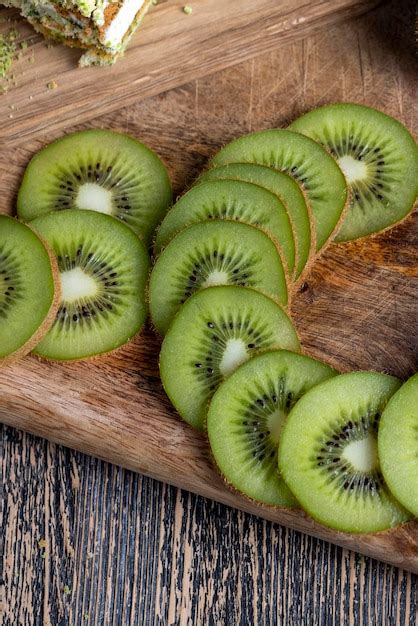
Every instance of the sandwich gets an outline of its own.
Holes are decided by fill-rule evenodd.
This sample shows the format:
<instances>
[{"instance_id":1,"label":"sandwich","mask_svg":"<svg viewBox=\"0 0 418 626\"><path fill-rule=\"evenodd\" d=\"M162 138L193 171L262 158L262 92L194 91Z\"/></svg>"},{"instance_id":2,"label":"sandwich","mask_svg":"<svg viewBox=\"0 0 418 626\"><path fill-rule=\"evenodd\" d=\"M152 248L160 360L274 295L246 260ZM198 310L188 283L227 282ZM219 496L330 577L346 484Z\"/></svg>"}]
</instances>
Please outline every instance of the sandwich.
<instances>
[{"instance_id":1,"label":"sandwich","mask_svg":"<svg viewBox=\"0 0 418 626\"><path fill-rule=\"evenodd\" d=\"M80 60L80 66L101 65L112 65L118 57L122 55L128 44L130 39L154 0L0 0L0 3L17 8L20 12L32 25L35 29L46 37L73 47L81 48L86 50Z\"/></svg>"}]
</instances>

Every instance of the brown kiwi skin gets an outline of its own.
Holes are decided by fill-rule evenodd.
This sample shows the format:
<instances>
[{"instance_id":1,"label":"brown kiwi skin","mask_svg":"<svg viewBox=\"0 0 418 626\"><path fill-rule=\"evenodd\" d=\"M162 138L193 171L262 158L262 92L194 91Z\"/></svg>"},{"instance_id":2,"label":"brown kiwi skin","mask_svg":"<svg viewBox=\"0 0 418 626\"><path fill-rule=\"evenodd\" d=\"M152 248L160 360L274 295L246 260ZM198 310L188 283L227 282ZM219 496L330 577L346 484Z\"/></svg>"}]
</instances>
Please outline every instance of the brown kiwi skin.
<instances>
[{"instance_id":1,"label":"brown kiwi skin","mask_svg":"<svg viewBox=\"0 0 418 626\"><path fill-rule=\"evenodd\" d=\"M19 360L31 352L47 333L50 329L55 321L56 316L58 312L61 300L61 288L60 275L57 260L55 254L48 245L29 224L25 224L33 232L43 245L48 255L51 267L54 285L54 297L47 315L41 325L33 335L28 339L24 345L14 352L0 360L0 369Z\"/></svg>"},{"instance_id":2,"label":"brown kiwi skin","mask_svg":"<svg viewBox=\"0 0 418 626\"><path fill-rule=\"evenodd\" d=\"M230 491L244 500L260 508L265 508L272 511L287 511L289 512L294 511L301 512L310 519L300 507L296 506L292 507L288 506L281 506L264 503L241 492L233 485L228 481L221 471L217 464L211 449L210 443L207 430L207 416L210 404L210 400L207 405L206 413L202 434L204 438L208 451L210 462L218 475ZM263 353L260 351L259 355Z\"/></svg>"},{"instance_id":3,"label":"brown kiwi skin","mask_svg":"<svg viewBox=\"0 0 418 626\"><path fill-rule=\"evenodd\" d=\"M129 345L140 336L148 320L148 306L147 308L147 316L142 326L137 333L136 333L125 343L111 350L94 355L79 358L69 359L55 359L35 354L30 355L40 361L54 364L59 363L73 364L84 362L94 362L105 357L116 355ZM58 303L57 312L59 308L60 300ZM42 337L36 342L39 343ZM30 349L32 349L38 344L36 344ZM53 321L55 321L56 312ZM147 301L144 302L147 306Z\"/></svg>"},{"instance_id":4,"label":"brown kiwi skin","mask_svg":"<svg viewBox=\"0 0 418 626\"><path fill-rule=\"evenodd\" d=\"M207 407L205 419L202 433L204 436L205 442L208 448L210 461L216 471L230 491L244 499L246 501L261 508L265 508L272 511L285 511L290 512L297 511L298 515L302 514L307 520L312 521L312 519L300 506L281 506L273 505L261 502L241 492L227 480L220 470L217 464L211 449L207 428L207 417L210 404L209 400ZM261 351L257 356L270 352L271 350L267 349L266 351ZM296 326L295 329L297 333ZM296 496L294 496L296 501Z\"/></svg>"},{"instance_id":5,"label":"brown kiwi skin","mask_svg":"<svg viewBox=\"0 0 418 626\"><path fill-rule=\"evenodd\" d=\"M104 357L118 353L138 337L140 336L148 319L148 301L146 297L146 293L148 286L148 280L147 282L144 296L144 300L146 308L146 316L143 324L139 331L132 336L126 343L111 350L94 355L79 358L69 359L55 359L35 354L30 354L41 362L56 363L68 363L91 362ZM58 292L56 296L57 302L55 310L53 314L52 320L44 333L39 337L35 343L31 344L30 350L28 352L32 351L45 335L52 326L54 322L61 303L61 288L60 275L56 256L39 236L37 232L32 227L31 229L44 244L51 259L52 258L57 277ZM151 262L150 264L149 274L151 270ZM25 225L30 227L30 223ZM150 261L148 253L148 260Z\"/></svg>"},{"instance_id":6,"label":"brown kiwi skin","mask_svg":"<svg viewBox=\"0 0 418 626\"><path fill-rule=\"evenodd\" d=\"M399 220L374 233L371 233L355 239L342 242L333 242L336 246L341 247L354 242L364 242L365 239L374 238L396 227L408 219L416 210L416 206L412 210ZM348 211L351 201L351 194L347 183L347 201L342 213L342 215L330 238L333 239L338 233L344 219ZM320 105L322 106L329 106L342 104L340 102L325 102ZM299 115L298 117L314 110L319 107L311 107ZM324 247L320 250L319 257L322 252L331 242L328 240ZM358 102L345 101L344 104L358 105ZM414 133L404 124L407 131L414 137ZM324 145L323 147L331 157L332 156L329 150ZM366 104L364 105L370 108L376 108ZM344 177L345 178L344 172L342 172Z\"/></svg>"},{"instance_id":7,"label":"brown kiwi skin","mask_svg":"<svg viewBox=\"0 0 418 626\"><path fill-rule=\"evenodd\" d=\"M284 260L280 245L271 235L268 231L252 224L248 224L245 222L241 222L264 233L274 245L278 253L283 269L285 277L287 290L287 304L285 305L280 304L277 299L270 294L266 293L259 289L253 289L268 297L287 313L289 313L296 290L295 286L290 277L287 264ZM166 246L162 247L158 255L153 254L152 260L145 292L145 298L148 308L150 300L149 293L149 283L152 270L156 262L168 244ZM216 221L228 222L233 223L238 223L234 220L226 219L218 218L220 219L204 220L198 223L206 223L210 224ZM163 338L153 324L152 321L150 322L152 329L158 337ZM185 225L185 229L177 231L170 240L169 243L179 234L189 227ZM154 244L152 249L155 250Z\"/></svg>"},{"instance_id":8,"label":"brown kiwi skin","mask_svg":"<svg viewBox=\"0 0 418 626\"><path fill-rule=\"evenodd\" d=\"M301 275L295 284L296 288L299 288L305 281L307 276L310 272L314 263L319 259L333 241L339 230L347 214L351 200L348 186L346 181L347 198L339 219L328 239L319 251L316 251L316 232L315 223L312 210L306 193L302 185L295 179L304 196L308 209L311 226L311 239L313 238L313 244L311 240L311 247L312 252L306 265ZM208 171L212 168L209 167L210 160L204 171ZM219 151L228 144L224 144L217 150ZM344 173L342 172L345 181L346 179ZM291 131L296 133L298 131Z\"/></svg>"},{"instance_id":9,"label":"brown kiwi skin","mask_svg":"<svg viewBox=\"0 0 418 626\"><path fill-rule=\"evenodd\" d=\"M270 232L261 226L242 221L243 223L256 228L268 236L275 246L279 254L283 267L288 288L288 307L295 291L295 283L293 282L279 242L274 238ZM155 230L151 245L152 257L155 262L164 249L180 232L193 225L198 222L185 224L183 228L175 231L167 244L161 248L159 254L155 254L157 233L162 222L162 220ZM187 187L182 195L177 197L175 202L168 208L166 215L174 207L177 201L193 188L199 185L199 178L196 178L194 182ZM292 221L287 211L286 205L277 194L270 192L274 196L282 203L286 211L293 232L293 228ZM216 221L231 221L233 222L241 220L234 220L217 217L216 220L204 220L198 223ZM234 178L224 180L233 180L239 182L247 182L262 189L266 189L255 183ZM297 257L296 246L295 244L295 263ZM309 206L309 215L311 215L311 210ZM207 168L202 171L207 171L211 168ZM315 246L316 244L316 234L315 236ZM292 284L292 290L290 287Z\"/></svg>"},{"instance_id":10,"label":"brown kiwi skin","mask_svg":"<svg viewBox=\"0 0 418 626\"><path fill-rule=\"evenodd\" d=\"M261 294L263 295L275 303L278 307L286 312L292 324L296 337L298 340L301 354L305 354L302 351L302 344L300 338L299 332L290 314L270 296L265 294ZM189 424L186 425L194 430L194 431L204 435L208 442L206 422L207 424L207 414L209 409L210 399L207 404L207 408L204 421L202 428L193 427ZM171 400L167 393L166 394L176 414L182 423L184 421L172 405ZM247 500L253 502L251 498L242 494L233 487L232 488L243 497L247 498ZM250 287L240 287L243 289L248 289L254 292L262 293ZM158 338L160 337L159 333L154 327L151 321L151 326ZM274 505L264 505L272 508L272 509L281 507L274 507ZM160 354L158 360L158 367L160 370ZM180 311L179 309L174 317L173 322ZM265 351L261 351L257 355L261 354ZM228 484L226 478L224 483ZM259 504L263 504L256 501ZM283 507L287 510L287 507Z\"/></svg>"},{"instance_id":11,"label":"brown kiwi skin","mask_svg":"<svg viewBox=\"0 0 418 626\"><path fill-rule=\"evenodd\" d=\"M304 189L299 183L289 175L281 172L296 182L304 197L311 229L311 239L308 259L303 270L300 275L296 280L291 280L292 286L292 295L296 292L305 281L307 276L310 272L313 264L317 258L316 247L316 229L312 209ZM237 178L233 176L223 180L232 180L240 182L249 182L264 189L265 188L253 181L242 181L242 179ZM280 195L270 191L277 196L284 206L287 213L287 204ZM199 177L203 174L200 174L193 184L188 189L199 183ZM296 252L295 259L295 266L298 259L297 246L295 245ZM293 222L290 214L288 213L289 220L293 229ZM202 173L208 172L212 168L206 167ZM249 163L243 163L237 162L236 165L248 165ZM267 235L271 237L267 232Z\"/></svg>"}]
</instances>

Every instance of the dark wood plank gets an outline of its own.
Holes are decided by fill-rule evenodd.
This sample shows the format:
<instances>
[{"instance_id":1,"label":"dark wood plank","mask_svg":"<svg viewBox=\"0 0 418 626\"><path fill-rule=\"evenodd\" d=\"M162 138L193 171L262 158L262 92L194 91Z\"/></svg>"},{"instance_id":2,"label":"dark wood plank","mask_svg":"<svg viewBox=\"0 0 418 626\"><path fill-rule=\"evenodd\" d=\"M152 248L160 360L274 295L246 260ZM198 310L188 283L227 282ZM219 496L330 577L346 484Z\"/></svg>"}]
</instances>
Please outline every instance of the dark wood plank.
<instances>
[{"instance_id":1,"label":"dark wood plank","mask_svg":"<svg viewBox=\"0 0 418 626\"><path fill-rule=\"evenodd\" d=\"M77 62L80 52L59 46L50 51L40 36L36 36L28 25L18 22L19 40L25 36L30 44L13 68L15 78L8 93L4 94L0 101L1 128L0 139L9 145L24 142L48 128L57 130L71 124L75 116L81 121L92 119L92 114L98 116L243 61L274 48L279 40L288 41L302 37L321 27L329 27L340 21L365 12L377 4L378 0L334 0L330 2L315 0L302 4L296 0L228 0L202 0L192 3L193 12L190 16L183 13L184 0L164 0L153 7L131 44L125 58L113 67L77 70ZM53 79L58 88L52 92L46 87ZM34 55L35 65L28 63Z\"/></svg>"},{"instance_id":2,"label":"dark wood plank","mask_svg":"<svg viewBox=\"0 0 418 626\"><path fill-rule=\"evenodd\" d=\"M8 428L2 428L3 468L7 472L5 524L6 554L4 613L4 626L311 626L365 626L378 625L415 626L417 578L410 574L310 537L141 476ZM45 547L39 548L39 539L45 539Z\"/></svg>"}]
</instances>

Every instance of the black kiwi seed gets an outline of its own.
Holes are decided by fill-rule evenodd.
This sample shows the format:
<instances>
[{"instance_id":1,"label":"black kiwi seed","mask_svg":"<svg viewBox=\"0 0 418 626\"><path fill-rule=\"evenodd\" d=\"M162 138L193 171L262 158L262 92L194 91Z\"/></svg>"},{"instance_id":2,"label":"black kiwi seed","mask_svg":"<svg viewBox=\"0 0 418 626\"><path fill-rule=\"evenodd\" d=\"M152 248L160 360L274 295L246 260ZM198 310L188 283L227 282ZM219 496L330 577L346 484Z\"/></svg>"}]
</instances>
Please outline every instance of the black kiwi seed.
<instances>
[{"instance_id":1,"label":"black kiwi seed","mask_svg":"<svg viewBox=\"0 0 418 626\"><path fill-rule=\"evenodd\" d=\"M92 318L96 316L98 310L101 314L106 310L110 311L113 310L113 303L117 303L119 293L118 289L119 285L118 281L114 280L117 276L117 272L109 265L105 261L94 260L94 252L85 252L82 246L78 246L74 254L63 253L57 255L59 269L61 273L79 267L99 283L103 285L103 289L90 301L85 301L68 303L63 303L60 307L57 314L57 322L67 326L73 323L81 324L85 323L90 324Z\"/></svg>"},{"instance_id":2,"label":"black kiwi seed","mask_svg":"<svg viewBox=\"0 0 418 626\"><path fill-rule=\"evenodd\" d=\"M381 413L378 412L372 415L367 414L359 416L354 423L351 419L340 429L336 432L329 434L328 438L316 455L316 462L317 466L330 473L332 480L336 481L346 490L377 491L382 483L382 479L380 473L377 469L368 474L362 472L356 471L342 458L341 454L345 447L351 442L361 440L368 436L370 429L376 433L377 429L377 424L376 420Z\"/></svg>"},{"instance_id":3,"label":"black kiwi seed","mask_svg":"<svg viewBox=\"0 0 418 626\"><path fill-rule=\"evenodd\" d=\"M0 317L6 318L12 304L21 298L21 282L22 278L20 273L18 260L14 256L12 252L7 252L4 248L0 252Z\"/></svg>"}]
</instances>

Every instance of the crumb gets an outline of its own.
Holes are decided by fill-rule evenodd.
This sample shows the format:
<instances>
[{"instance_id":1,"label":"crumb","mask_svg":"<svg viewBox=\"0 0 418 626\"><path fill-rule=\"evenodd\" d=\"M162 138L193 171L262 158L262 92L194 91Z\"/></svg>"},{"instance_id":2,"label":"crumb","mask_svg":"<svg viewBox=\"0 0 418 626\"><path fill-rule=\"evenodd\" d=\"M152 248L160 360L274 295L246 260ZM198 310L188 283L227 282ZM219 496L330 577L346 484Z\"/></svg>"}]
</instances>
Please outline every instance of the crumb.
<instances>
[{"instance_id":1,"label":"crumb","mask_svg":"<svg viewBox=\"0 0 418 626\"><path fill-rule=\"evenodd\" d=\"M28 99L31 100L33 100L33 96L31 94Z\"/></svg>"},{"instance_id":2,"label":"crumb","mask_svg":"<svg viewBox=\"0 0 418 626\"><path fill-rule=\"evenodd\" d=\"M10 30L8 34L0 35L0 78L6 78L11 68L16 50L15 39L16 39L15 30Z\"/></svg>"},{"instance_id":3,"label":"crumb","mask_svg":"<svg viewBox=\"0 0 418 626\"><path fill-rule=\"evenodd\" d=\"M13 114L9 114L8 118L9 116L9 119L13 119Z\"/></svg>"},{"instance_id":4,"label":"crumb","mask_svg":"<svg viewBox=\"0 0 418 626\"><path fill-rule=\"evenodd\" d=\"M187 15L189 15L191 14L193 9L192 8L191 6L187 5L186 4L183 8L183 12Z\"/></svg>"},{"instance_id":5,"label":"crumb","mask_svg":"<svg viewBox=\"0 0 418 626\"><path fill-rule=\"evenodd\" d=\"M54 90L58 88L58 85L55 80L53 80L47 83L47 88L50 90Z\"/></svg>"}]
</instances>

